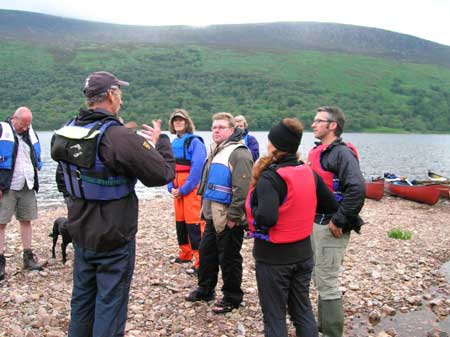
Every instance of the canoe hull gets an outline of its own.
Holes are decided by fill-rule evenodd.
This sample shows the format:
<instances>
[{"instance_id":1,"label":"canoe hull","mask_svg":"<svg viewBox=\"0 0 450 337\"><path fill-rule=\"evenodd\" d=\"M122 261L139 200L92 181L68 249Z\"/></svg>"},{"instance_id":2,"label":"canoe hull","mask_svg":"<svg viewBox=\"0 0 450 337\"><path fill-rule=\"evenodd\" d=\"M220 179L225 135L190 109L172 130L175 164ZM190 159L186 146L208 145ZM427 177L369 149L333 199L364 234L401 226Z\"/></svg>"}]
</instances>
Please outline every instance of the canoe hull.
<instances>
[{"instance_id":1,"label":"canoe hull","mask_svg":"<svg viewBox=\"0 0 450 337\"><path fill-rule=\"evenodd\" d=\"M386 189L390 194L404 198L410 200L428 204L429 205L434 205L439 199L440 195L440 191L433 186L427 185L415 185L411 186L403 184L396 184L392 182L386 182L385 185Z\"/></svg>"},{"instance_id":2,"label":"canoe hull","mask_svg":"<svg viewBox=\"0 0 450 337\"><path fill-rule=\"evenodd\" d=\"M432 185L433 187L439 191L441 197L444 198L450 199L450 184L440 184L436 185Z\"/></svg>"},{"instance_id":3,"label":"canoe hull","mask_svg":"<svg viewBox=\"0 0 450 337\"><path fill-rule=\"evenodd\" d=\"M378 201L382 199L384 192L384 179L380 179L378 180L370 181L366 181L366 192L365 197L368 198L373 199Z\"/></svg>"}]
</instances>

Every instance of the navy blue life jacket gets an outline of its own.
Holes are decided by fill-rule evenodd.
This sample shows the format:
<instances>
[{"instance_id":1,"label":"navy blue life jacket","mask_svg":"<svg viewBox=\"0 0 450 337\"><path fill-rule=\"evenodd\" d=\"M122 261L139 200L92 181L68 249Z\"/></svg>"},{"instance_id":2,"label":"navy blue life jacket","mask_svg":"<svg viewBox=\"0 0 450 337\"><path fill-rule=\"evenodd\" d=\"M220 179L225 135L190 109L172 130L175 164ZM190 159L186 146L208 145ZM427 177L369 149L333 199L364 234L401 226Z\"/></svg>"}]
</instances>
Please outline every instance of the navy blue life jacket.
<instances>
[{"instance_id":1,"label":"navy blue life jacket","mask_svg":"<svg viewBox=\"0 0 450 337\"><path fill-rule=\"evenodd\" d=\"M81 126L75 126L73 119L67 126L80 127L92 130L93 129L100 131L96 141L96 151L94 163L91 168L84 168L67 162L61 161L63 170L66 188L69 194L75 197L87 200L101 200L106 201L111 200L115 200L123 198L130 194L134 189L137 179L131 179L125 176L118 174L103 164L99 157L98 151L100 142L103 135L107 128L113 125L120 125L119 121L113 120L94 122Z\"/></svg>"}]
</instances>

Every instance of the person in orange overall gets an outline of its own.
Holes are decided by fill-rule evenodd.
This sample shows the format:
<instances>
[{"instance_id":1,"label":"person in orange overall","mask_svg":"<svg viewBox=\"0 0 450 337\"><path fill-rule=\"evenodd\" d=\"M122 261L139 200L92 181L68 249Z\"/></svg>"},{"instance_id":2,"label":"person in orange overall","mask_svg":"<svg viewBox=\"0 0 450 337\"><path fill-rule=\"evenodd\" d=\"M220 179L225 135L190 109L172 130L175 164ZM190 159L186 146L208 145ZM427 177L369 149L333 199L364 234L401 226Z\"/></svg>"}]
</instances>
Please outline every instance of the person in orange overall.
<instances>
[{"instance_id":1,"label":"person in orange overall","mask_svg":"<svg viewBox=\"0 0 450 337\"><path fill-rule=\"evenodd\" d=\"M168 189L174 198L175 215L177 235L179 250L178 256L171 261L173 263L190 263L194 258L194 263L191 269L186 270L190 274L196 274L199 266L199 247L202 230L204 223L200 218L201 210L201 198L197 193L198 185L200 181L203 165L206 159L206 148L202 138L194 134L195 130L195 126L190 117L188 112L182 109L176 109L171 115L169 122L169 129L172 134L176 134L176 138L172 142L172 147L176 163L176 175L174 180L168 184Z\"/></svg>"}]
</instances>

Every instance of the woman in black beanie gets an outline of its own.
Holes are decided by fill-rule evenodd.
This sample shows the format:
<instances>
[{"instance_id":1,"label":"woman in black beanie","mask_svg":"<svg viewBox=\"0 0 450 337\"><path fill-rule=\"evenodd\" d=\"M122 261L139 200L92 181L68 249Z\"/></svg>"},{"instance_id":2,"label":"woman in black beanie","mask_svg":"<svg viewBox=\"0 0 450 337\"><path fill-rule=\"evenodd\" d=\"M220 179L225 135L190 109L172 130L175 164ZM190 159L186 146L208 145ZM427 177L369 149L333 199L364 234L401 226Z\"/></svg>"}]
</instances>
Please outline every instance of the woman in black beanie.
<instances>
[{"instance_id":1,"label":"woman in black beanie","mask_svg":"<svg viewBox=\"0 0 450 337\"><path fill-rule=\"evenodd\" d=\"M254 166L250 189L246 203L247 216L251 235L254 239L253 255L256 261L256 276L260 302L264 317L264 330L265 336L287 337L286 314L287 310L295 327L297 336L318 337L318 332L309 297L309 286L314 265L310 237L316 212L331 213L337 209L336 201L320 177L298 159L297 151L301 141L303 129L301 122L295 118L286 118L270 130L268 137L267 156L261 158Z\"/></svg>"}]
</instances>

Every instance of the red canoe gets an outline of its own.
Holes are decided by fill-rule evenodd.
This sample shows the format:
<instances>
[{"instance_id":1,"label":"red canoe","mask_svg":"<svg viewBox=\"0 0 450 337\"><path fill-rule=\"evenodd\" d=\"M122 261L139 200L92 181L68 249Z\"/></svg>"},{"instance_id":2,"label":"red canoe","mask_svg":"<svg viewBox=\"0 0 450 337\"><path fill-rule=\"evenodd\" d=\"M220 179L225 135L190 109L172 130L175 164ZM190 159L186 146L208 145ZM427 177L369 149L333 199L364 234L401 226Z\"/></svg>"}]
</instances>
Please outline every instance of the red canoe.
<instances>
[{"instance_id":1,"label":"red canoe","mask_svg":"<svg viewBox=\"0 0 450 337\"><path fill-rule=\"evenodd\" d=\"M410 185L404 181L391 181L393 182L386 181L385 184L386 189L390 194L401 197L406 199L433 205L439 200L440 194L440 190L436 189L434 185Z\"/></svg>"},{"instance_id":2,"label":"red canoe","mask_svg":"<svg viewBox=\"0 0 450 337\"><path fill-rule=\"evenodd\" d=\"M440 194L441 197L450 199L450 179L446 177L431 171L428 171L428 176L429 180L427 181L423 181L423 183L428 184L432 184L432 186L438 190L439 190Z\"/></svg>"},{"instance_id":3,"label":"red canoe","mask_svg":"<svg viewBox=\"0 0 450 337\"><path fill-rule=\"evenodd\" d=\"M445 198L450 199L450 184L438 184L434 185L430 185L432 186L439 191L441 197Z\"/></svg>"},{"instance_id":4,"label":"red canoe","mask_svg":"<svg viewBox=\"0 0 450 337\"><path fill-rule=\"evenodd\" d=\"M384 191L384 179L380 178L381 179L369 180L371 181L366 181L366 192L365 197L368 198L373 199L378 201L379 200L383 197Z\"/></svg>"}]
</instances>

